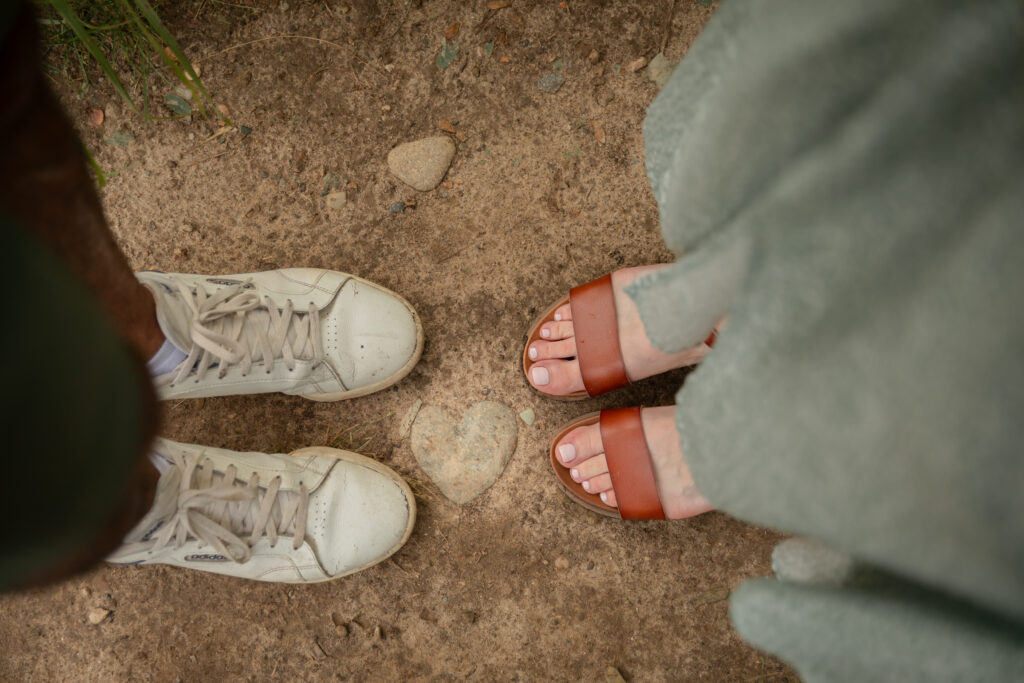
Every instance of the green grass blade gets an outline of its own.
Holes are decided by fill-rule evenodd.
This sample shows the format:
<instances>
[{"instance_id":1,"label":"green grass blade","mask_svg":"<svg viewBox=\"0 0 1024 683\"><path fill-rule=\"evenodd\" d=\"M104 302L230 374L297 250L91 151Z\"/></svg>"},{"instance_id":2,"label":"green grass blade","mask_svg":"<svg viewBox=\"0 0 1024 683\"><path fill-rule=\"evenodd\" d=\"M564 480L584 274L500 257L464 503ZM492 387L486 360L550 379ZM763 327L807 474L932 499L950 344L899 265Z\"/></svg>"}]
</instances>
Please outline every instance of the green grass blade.
<instances>
[{"instance_id":1,"label":"green grass blade","mask_svg":"<svg viewBox=\"0 0 1024 683\"><path fill-rule=\"evenodd\" d=\"M208 94L202 85L189 60L174 38L162 23L155 11L147 0L134 0L134 4L161 41L168 46L178 61L187 71L202 94L208 98Z\"/></svg>"},{"instance_id":2,"label":"green grass blade","mask_svg":"<svg viewBox=\"0 0 1024 683\"><path fill-rule=\"evenodd\" d=\"M87 162L94 172L96 174L98 187L103 188L106 184L107 180L105 175L98 163L85 145L80 142L80 146Z\"/></svg>"},{"instance_id":3,"label":"green grass blade","mask_svg":"<svg viewBox=\"0 0 1024 683\"><path fill-rule=\"evenodd\" d=\"M117 92L127 101L134 111L139 113L135 105L114 69L110 64L102 50L89 33L77 16L69 6L66 0L50 0L51 5L73 32L89 53L96 61Z\"/></svg>"}]
</instances>

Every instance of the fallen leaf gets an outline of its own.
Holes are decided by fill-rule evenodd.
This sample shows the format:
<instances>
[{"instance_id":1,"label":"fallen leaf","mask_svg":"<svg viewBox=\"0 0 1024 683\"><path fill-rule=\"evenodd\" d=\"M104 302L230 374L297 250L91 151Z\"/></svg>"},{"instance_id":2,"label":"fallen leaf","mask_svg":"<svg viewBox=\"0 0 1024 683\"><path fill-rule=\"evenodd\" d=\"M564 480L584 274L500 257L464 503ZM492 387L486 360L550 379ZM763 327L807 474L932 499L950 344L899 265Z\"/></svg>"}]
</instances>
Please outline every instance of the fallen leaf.
<instances>
[{"instance_id":1,"label":"fallen leaf","mask_svg":"<svg viewBox=\"0 0 1024 683\"><path fill-rule=\"evenodd\" d=\"M167 106L175 113L184 116L190 115L192 110L190 105L185 99L178 95L173 93L170 93L165 96L164 101Z\"/></svg>"},{"instance_id":2,"label":"fallen leaf","mask_svg":"<svg viewBox=\"0 0 1024 683\"><path fill-rule=\"evenodd\" d=\"M468 136L465 134L461 132L456 132L456 137L459 142L465 142L468 140Z\"/></svg>"},{"instance_id":3,"label":"fallen leaf","mask_svg":"<svg viewBox=\"0 0 1024 683\"><path fill-rule=\"evenodd\" d=\"M446 39L451 39L455 37L459 32L459 24L455 23L447 28L444 34Z\"/></svg>"},{"instance_id":4,"label":"fallen leaf","mask_svg":"<svg viewBox=\"0 0 1024 683\"><path fill-rule=\"evenodd\" d=\"M567 2L563 1L561 2L559 2L559 7L562 9L568 9L568 5Z\"/></svg>"},{"instance_id":5,"label":"fallen leaf","mask_svg":"<svg viewBox=\"0 0 1024 683\"><path fill-rule=\"evenodd\" d=\"M133 137L130 133L123 131L117 131L103 141L116 146L124 147L133 141Z\"/></svg>"},{"instance_id":6,"label":"fallen leaf","mask_svg":"<svg viewBox=\"0 0 1024 683\"><path fill-rule=\"evenodd\" d=\"M489 0L486 6L488 10L499 10L511 6L511 2L507 0Z\"/></svg>"},{"instance_id":7,"label":"fallen leaf","mask_svg":"<svg viewBox=\"0 0 1024 683\"><path fill-rule=\"evenodd\" d=\"M164 52L169 59L175 62L179 61L177 57L174 53L169 46L164 48Z\"/></svg>"},{"instance_id":8,"label":"fallen leaf","mask_svg":"<svg viewBox=\"0 0 1024 683\"><path fill-rule=\"evenodd\" d=\"M438 128L443 131L454 134L456 133L456 129L450 120L445 119L441 119L438 123Z\"/></svg>"},{"instance_id":9,"label":"fallen leaf","mask_svg":"<svg viewBox=\"0 0 1024 683\"><path fill-rule=\"evenodd\" d=\"M601 123L596 120L592 120L591 123L594 135L596 139L599 143L603 143L605 139L605 132L603 127Z\"/></svg>"},{"instance_id":10,"label":"fallen leaf","mask_svg":"<svg viewBox=\"0 0 1024 683\"><path fill-rule=\"evenodd\" d=\"M700 606L716 603L728 598L731 592L730 588L718 588L700 594L695 597L692 602L694 604Z\"/></svg>"},{"instance_id":11,"label":"fallen leaf","mask_svg":"<svg viewBox=\"0 0 1024 683\"><path fill-rule=\"evenodd\" d=\"M503 56L499 59L499 62L504 63L509 63L512 59L507 55Z\"/></svg>"},{"instance_id":12,"label":"fallen leaf","mask_svg":"<svg viewBox=\"0 0 1024 683\"><path fill-rule=\"evenodd\" d=\"M100 109L95 108L88 110L86 117L88 125L92 127L97 127L103 124L104 118L104 112Z\"/></svg>"},{"instance_id":13,"label":"fallen leaf","mask_svg":"<svg viewBox=\"0 0 1024 683\"><path fill-rule=\"evenodd\" d=\"M449 67L455 59L459 51L459 46L453 43L449 44L445 38L442 43L442 47L440 53L437 58L436 63L437 67L442 71Z\"/></svg>"}]
</instances>

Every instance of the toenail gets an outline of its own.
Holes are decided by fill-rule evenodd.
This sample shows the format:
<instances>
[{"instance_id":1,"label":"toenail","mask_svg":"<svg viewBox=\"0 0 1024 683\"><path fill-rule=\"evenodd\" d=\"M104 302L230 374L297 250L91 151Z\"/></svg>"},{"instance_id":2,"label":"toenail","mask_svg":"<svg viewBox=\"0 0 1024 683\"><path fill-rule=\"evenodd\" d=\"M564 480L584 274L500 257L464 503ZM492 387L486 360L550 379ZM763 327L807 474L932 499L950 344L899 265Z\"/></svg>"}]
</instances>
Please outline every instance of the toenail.
<instances>
[{"instance_id":1,"label":"toenail","mask_svg":"<svg viewBox=\"0 0 1024 683\"><path fill-rule=\"evenodd\" d=\"M607 503L607 492L601 492L600 495L602 502Z\"/></svg>"},{"instance_id":2,"label":"toenail","mask_svg":"<svg viewBox=\"0 0 1024 683\"><path fill-rule=\"evenodd\" d=\"M547 368L539 367L531 368L531 375L535 385L542 386L547 385L551 379Z\"/></svg>"},{"instance_id":3,"label":"toenail","mask_svg":"<svg viewBox=\"0 0 1024 683\"><path fill-rule=\"evenodd\" d=\"M579 481L579 474L578 469L573 468L570 472L571 476L574 480Z\"/></svg>"},{"instance_id":4,"label":"toenail","mask_svg":"<svg viewBox=\"0 0 1024 683\"><path fill-rule=\"evenodd\" d=\"M562 461L567 464L573 460L575 456L575 448L573 444L563 444L558 447L559 454Z\"/></svg>"},{"instance_id":5,"label":"toenail","mask_svg":"<svg viewBox=\"0 0 1024 683\"><path fill-rule=\"evenodd\" d=\"M538 352L536 348L531 347L528 352L529 358L532 360L536 360L538 355Z\"/></svg>"},{"instance_id":6,"label":"toenail","mask_svg":"<svg viewBox=\"0 0 1024 683\"><path fill-rule=\"evenodd\" d=\"M589 493L591 488L589 480L587 481L582 482L582 487Z\"/></svg>"},{"instance_id":7,"label":"toenail","mask_svg":"<svg viewBox=\"0 0 1024 683\"><path fill-rule=\"evenodd\" d=\"M546 339L550 338L551 334L550 330L546 328L542 328L540 332L540 336L545 339Z\"/></svg>"},{"instance_id":8,"label":"toenail","mask_svg":"<svg viewBox=\"0 0 1024 683\"><path fill-rule=\"evenodd\" d=\"M556 313L554 316L554 320L557 321L561 321L562 318L560 313Z\"/></svg>"}]
</instances>

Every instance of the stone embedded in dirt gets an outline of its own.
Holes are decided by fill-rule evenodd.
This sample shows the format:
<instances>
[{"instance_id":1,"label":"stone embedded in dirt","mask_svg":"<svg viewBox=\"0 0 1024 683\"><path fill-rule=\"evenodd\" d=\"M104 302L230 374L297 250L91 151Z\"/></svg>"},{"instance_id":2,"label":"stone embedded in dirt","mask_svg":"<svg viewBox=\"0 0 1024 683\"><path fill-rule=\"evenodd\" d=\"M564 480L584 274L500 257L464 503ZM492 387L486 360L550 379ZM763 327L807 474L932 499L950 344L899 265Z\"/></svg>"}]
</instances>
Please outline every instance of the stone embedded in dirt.
<instances>
[{"instance_id":1,"label":"stone embedded in dirt","mask_svg":"<svg viewBox=\"0 0 1024 683\"><path fill-rule=\"evenodd\" d=\"M674 71L676 65L668 60L663 53L658 53L651 61L647 68L646 74L648 79L653 82L659 87L664 87Z\"/></svg>"},{"instance_id":2,"label":"stone embedded in dirt","mask_svg":"<svg viewBox=\"0 0 1024 683\"><path fill-rule=\"evenodd\" d=\"M347 200L345 192L335 192L326 196L326 207L333 210L339 210L345 207Z\"/></svg>"},{"instance_id":3,"label":"stone embedded in dirt","mask_svg":"<svg viewBox=\"0 0 1024 683\"><path fill-rule=\"evenodd\" d=\"M102 608L94 608L88 612L87 618L90 624L97 625L104 621L111 613L110 611Z\"/></svg>"},{"instance_id":4,"label":"stone embedded in dirt","mask_svg":"<svg viewBox=\"0 0 1024 683\"><path fill-rule=\"evenodd\" d=\"M605 671L605 683L626 683L625 679L617 668L613 666L608 666Z\"/></svg>"},{"instance_id":5,"label":"stone embedded in dirt","mask_svg":"<svg viewBox=\"0 0 1024 683\"><path fill-rule=\"evenodd\" d=\"M626 70L632 73L637 71L641 69L647 65L647 61L645 57L640 57L630 62L626 67Z\"/></svg>"},{"instance_id":6,"label":"stone embedded in dirt","mask_svg":"<svg viewBox=\"0 0 1024 683\"><path fill-rule=\"evenodd\" d=\"M564 75L556 71L541 78L537 84L538 89L544 92L554 94L561 88L565 81Z\"/></svg>"},{"instance_id":7,"label":"stone embedded in dirt","mask_svg":"<svg viewBox=\"0 0 1024 683\"><path fill-rule=\"evenodd\" d=\"M505 404L492 401L481 401L470 407L457 425L443 408L432 406L423 407L413 423L411 439L412 450L421 468L435 482L446 497L458 504L468 503L489 488L503 472L516 446L517 434L516 416Z\"/></svg>"},{"instance_id":8,"label":"stone embedded in dirt","mask_svg":"<svg viewBox=\"0 0 1024 683\"><path fill-rule=\"evenodd\" d=\"M565 570L569 568L570 564L568 559L564 557L558 557L555 561L554 565L556 570Z\"/></svg>"},{"instance_id":9,"label":"stone embedded in dirt","mask_svg":"<svg viewBox=\"0 0 1024 683\"><path fill-rule=\"evenodd\" d=\"M398 201L389 206L389 212L393 214L398 214L405 210L406 204L402 201Z\"/></svg>"},{"instance_id":10,"label":"stone embedded in dirt","mask_svg":"<svg viewBox=\"0 0 1024 683\"><path fill-rule=\"evenodd\" d=\"M535 420L535 412L532 408L528 408L519 413L519 416L527 426L532 426Z\"/></svg>"},{"instance_id":11,"label":"stone embedded in dirt","mask_svg":"<svg viewBox=\"0 0 1024 683\"><path fill-rule=\"evenodd\" d=\"M454 142L448 136L436 136L397 145L388 155L387 161L390 171L403 182L420 191L428 191L434 189L443 179L454 157L456 150Z\"/></svg>"}]
</instances>

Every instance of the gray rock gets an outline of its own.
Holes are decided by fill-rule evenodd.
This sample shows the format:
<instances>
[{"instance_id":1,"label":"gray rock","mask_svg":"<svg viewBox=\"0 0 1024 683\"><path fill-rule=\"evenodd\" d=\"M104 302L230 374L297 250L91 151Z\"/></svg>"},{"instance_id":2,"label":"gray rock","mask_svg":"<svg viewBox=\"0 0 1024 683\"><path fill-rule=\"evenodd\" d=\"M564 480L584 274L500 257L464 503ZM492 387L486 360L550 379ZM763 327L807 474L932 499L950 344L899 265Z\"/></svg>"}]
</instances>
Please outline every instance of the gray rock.
<instances>
[{"instance_id":1,"label":"gray rock","mask_svg":"<svg viewBox=\"0 0 1024 683\"><path fill-rule=\"evenodd\" d=\"M389 213L396 214L401 213L406 207L405 203L401 201L398 201L389 206Z\"/></svg>"},{"instance_id":2,"label":"gray rock","mask_svg":"<svg viewBox=\"0 0 1024 683\"><path fill-rule=\"evenodd\" d=\"M676 65L668 60L663 53L658 53L651 61L647 68L646 74L648 79L653 82L659 87L664 87L674 71Z\"/></svg>"},{"instance_id":3,"label":"gray rock","mask_svg":"<svg viewBox=\"0 0 1024 683\"><path fill-rule=\"evenodd\" d=\"M387 162L390 170L398 179L419 191L428 191L434 189L443 179L452 161L456 151L454 142L448 136L436 136L398 145L388 155Z\"/></svg>"},{"instance_id":4,"label":"gray rock","mask_svg":"<svg viewBox=\"0 0 1024 683\"><path fill-rule=\"evenodd\" d=\"M339 210L345 207L347 200L345 192L334 192L326 196L326 207L333 210Z\"/></svg>"},{"instance_id":5,"label":"gray rock","mask_svg":"<svg viewBox=\"0 0 1024 683\"><path fill-rule=\"evenodd\" d=\"M517 436L516 417L508 407L498 402L484 401L475 404L466 411L460 423L454 423L446 411L435 406L425 406L419 412L412 427L411 440L412 450L421 468L438 486L444 495L457 504L464 504L474 499L490 487L502 473L516 446Z\"/></svg>"},{"instance_id":6,"label":"gray rock","mask_svg":"<svg viewBox=\"0 0 1024 683\"><path fill-rule=\"evenodd\" d=\"M538 89L544 92L553 94L557 92L565 82L564 76L560 73L556 71L541 78L537 84Z\"/></svg>"}]
</instances>

